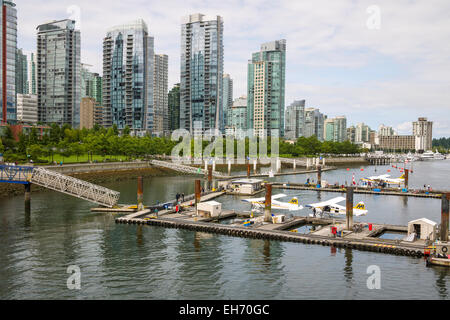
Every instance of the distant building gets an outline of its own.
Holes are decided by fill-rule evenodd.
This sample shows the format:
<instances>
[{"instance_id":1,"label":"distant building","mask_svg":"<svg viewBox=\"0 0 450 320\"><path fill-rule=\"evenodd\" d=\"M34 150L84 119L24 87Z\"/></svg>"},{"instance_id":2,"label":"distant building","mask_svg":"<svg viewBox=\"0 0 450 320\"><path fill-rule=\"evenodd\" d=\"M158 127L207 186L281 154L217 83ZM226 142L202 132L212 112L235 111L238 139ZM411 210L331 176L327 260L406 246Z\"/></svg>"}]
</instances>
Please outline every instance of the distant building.
<instances>
[{"instance_id":1,"label":"distant building","mask_svg":"<svg viewBox=\"0 0 450 320\"><path fill-rule=\"evenodd\" d=\"M419 150L426 151L432 149L432 132L433 122L429 121L428 122L426 117L418 118L418 121L413 122L413 134L416 138L416 143L415 147L419 152Z\"/></svg>"},{"instance_id":2,"label":"distant building","mask_svg":"<svg viewBox=\"0 0 450 320\"><path fill-rule=\"evenodd\" d=\"M80 112L80 128L92 129L94 125L94 111L96 103L95 99L88 97L83 97L81 101Z\"/></svg>"},{"instance_id":3,"label":"distant building","mask_svg":"<svg viewBox=\"0 0 450 320\"><path fill-rule=\"evenodd\" d=\"M305 106L306 100L301 100L299 101L295 101L286 108L285 125L285 138L288 139L295 140L304 135L305 125Z\"/></svg>"},{"instance_id":4,"label":"distant building","mask_svg":"<svg viewBox=\"0 0 450 320\"><path fill-rule=\"evenodd\" d=\"M354 144L355 144L356 140L356 130L355 126L352 126L347 128L347 140Z\"/></svg>"},{"instance_id":5,"label":"distant building","mask_svg":"<svg viewBox=\"0 0 450 320\"><path fill-rule=\"evenodd\" d=\"M80 109L80 128L92 129L95 124L101 125L102 121L102 117L103 107L99 105L97 101L93 98L89 97L84 97L81 102Z\"/></svg>"},{"instance_id":6,"label":"distant building","mask_svg":"<svg viewBox=\"0 0 450 320\"><path fill-rule=\"evenodd\" d=\"M17 120L20 122L25 124L36 125L38 121L37 95L27 94L17 94Z\"/></svg>"},{"instance_id":7,"label":"distant building","mask_svg":"<svg viewBox=\"0 0 450 320\"><path fill-rule=\"evenodd\" d=\"M285 98L286 49L286 40L282 39L262 44L259 52L253 53L252 58L248 63L248 96L247 101L248 123L247 127L254 130L254 134L258 136L271 136L271 130L277 130L279 138L284 136Z\"/></svg>"},{"instance_id":8,"label":"distant building","mask_svg":"<svg viewBox=\"0 0 450 320\"><path fill-rule=\"evenodd\" d=\"M108 30L103 42L103 108L104 112L103 123L104 127L110 127L115 124L120 131L129 126L133 135L144 135L147 130L152 132L154 128L153 86L154 82L153 74L154 66L154 38L149 36L147 24L141 19L122 25L116 26Z\"/></svg>"},{"instance_id":9,"label":"distant building","mask_svg":"<svg viewBox=\"0 0 450 320\"><path fill-rule=\"evenodd\" d=\"M103 105L102 94L102 78L98 73L94 73L92 78L87 84L87 96L95 99L99 105Z\"/></svg>"},{"instance_id":10,"label":"distant building","mask_svg":"<svg viewBox=\"0 0 450 320\"><path fill-rule=\"evenodd\" d=\"M340 116L338 117L324 120L324 140L327 141L339 142L343 142L348 139L347 138L347 121L345 116Z\"/></svg>"},{"instance_id":11,"label":"distant building","mask_svg":"<svg viewBox=\"0 0 450 320\"><path fill-rule=\"evenodd\" d=\"M320 109L310 108L305 108L305 123L304 136L307 137L316 136L319 141L324 141L323 132L324 134L324 122L327 117L318 110Z\"/></svg>"},{"instance_id":12,"label":"distant building","mask_svg":"<svg viewBox=\"0 0 450 320\"><path fill-rule=\"evenodd\" d=\"M233 81L230 76L229 74L224 74L223 77L223 96L222 100L223 106L223 115L224 113L222 129L223 128L230 127L231 125L231 109L233 105Z\"/></svg>"},{"instance_id":13,"label":"distant building","mask_svg":"<svg viewBox=\"0 0 450 320\"><path fill-rule=\"evenodd\" d=\"M155 54L154 57L154 95L153 93L154 100L153 104L154 108L154 121L153 130L151 130L151 134L157 136L163 136L168 134L169 130L168 98L168 56L165 54Z\"/></svg>"},{"instance_id":14,"label":"distant building","mask_svg":"<svg viewBox=\"0 0 450 320\"><path fill-rule=\"evenodd\" d=\"M378 132L378 136L391 136L395 135L395 132L393 128L389 126L386 126L383 124L379 126Z\"/></svg>"},{"instance_id":15,"label":"distant building","mask_svg":"<svg viewBox=\"0 0 450 320\"><path fill-rule=\"evenodd\" d=\"M208 16L198 13L183 18L181 28L181 54L180 75L181 79L180 86L180 128L185 129L194 134L194 127L200 127L203 131L211 129L215 129L220 130L223 123L222 95L223 91L223 19L219 16Z\"/></svg>"},{"instance_id":16,"label":"distant building","mask_svg":"<svg viewBox=\"0 0 450 320\"><path fill-rule=\"evenodd\" d=\"M88 97L90 97L90 85L91 85L94 78L94 73L90 72L89 69L90 65L84 64L82 62L81 67L81 76L80 80L81 88L81 98Z\"/></svg>"},{"instance_id":17,"label":"distant building","mask_svg":"<svg viewBox=\"0 0 450 320\"><path fill-rule=\"evenodd\" d=\"M174 86L170 91L168 95L168 110L169 116L169 131L172 132L180 128L180 85L179 83L174 85Z\"/></svg>"},{"instance_id":18,"label":"distant building","mask_svg":"<svg viewBox=\"0 0 450 320\"><path fill-rule=\"evenodd\" d=\"M23 55L22 49L17 49L16 56L16 64L15 68L16 72L15 78L16 84L16 93L19 94L27 94L28 92L28 86L27 57L24 53Z\"/></svg>"},{"instance_id":19,"label":"distant building","mask_svg":"<svg viewBox=\"0 0 450 320\"><path fill-rule=\"evenodd\" d=\"M378 136L379 142L378 148L383 150L400 151L407 152L405 151L415 150L415 140L416 142L415 136L411 135L394 135L392 136Z\"/></svg>"},{"instance_id":20,"label":"distant building","mask_svg":"<svg viewBox=\"0 0 450 320\"><path fill-rule=\"evenodd\" d=\"M75 129L79 127L80 122L81 80L80 43L80 31L76 29L74 20L65 19L40 25L37 28L37 72L38 118L39 122L49 124L54 123L61 124L71 124Z\"/></svg>"},{"instance_id":21,"label":"distant building","mask_svg":"<svg viewBox=\"0 0 450 320\"><path fill-rule=\"evenodd\" d=\"M244 138L246 134L247 128L247 96L241 96L240 98L236 99L233 103L230 114L231 118L231 122L230 129L227 133L227 135L234 135L237 139Z\"/></svg>"},{"instance_id":22,"label":"distant building","mask_svg":"<svg viewBox=\"0 0 450 320\"><path fill-rule=\"evenodd\" d=\"M370 139L370 128L369 126L364 124L365 123L358 123L356 127L355 136L355 143L358 144L369 143Z\"/></svg>"},{"instance_id":23,"label":"distant building","mask_svg":"<svg viewBox=\"0 0 450 320\"><path fill-rule=\"evenodd\" d=\"M31 94L37 95L37 58L35 53L31 53L28 58L28 65L27 70L28 74L27 79L28 77L28 93Z\"/></svg>"},{"instance_id":24,"label":"distant building","mask_svg":"<svg viewBox=\"0 0 450 320\"><path fill-rule=\"evenodd\" d=\"M3 14L0 17L0 23L3 32L0 32L0 39L2 55L0 55L0 71L1 75L0 98L1 103L0 110L0 119L3 124L10 123L15 123L17 118L16 111L16 90L15 85L16 69L17 31L17 10L13 1L7 1L1 0Z\"/></svg>"}]
</instances>

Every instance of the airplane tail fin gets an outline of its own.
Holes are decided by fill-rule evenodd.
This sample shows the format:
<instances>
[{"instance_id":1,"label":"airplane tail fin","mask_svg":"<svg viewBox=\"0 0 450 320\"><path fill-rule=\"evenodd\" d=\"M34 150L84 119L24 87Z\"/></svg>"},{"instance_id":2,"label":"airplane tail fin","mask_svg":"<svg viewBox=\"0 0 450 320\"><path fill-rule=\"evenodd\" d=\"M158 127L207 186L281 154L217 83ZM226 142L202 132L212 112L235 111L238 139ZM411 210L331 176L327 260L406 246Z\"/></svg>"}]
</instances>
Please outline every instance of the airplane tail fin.
<instances>
[{"instance_id":1,"label":"airplane tail fin","mask_svg":"<svg viewBox=\"0 0 450 320\"><path fill-rule=\"evenodd\" d=\"M366 208L364 202L359 202L354 208L354 209L365 210L366 210Z\"/></svg>"},{"instance_id":2,"label":"airplane tail fin","mask_svg":"<svg viewBox=\"0 0 450 320\"><path fill-rule=\"evenodd\" d=\"M289 205L290 204L298 205L299 204L298 200L299 199L295 197L293 198L289 201Z\"/></svg>"}]
</instances>

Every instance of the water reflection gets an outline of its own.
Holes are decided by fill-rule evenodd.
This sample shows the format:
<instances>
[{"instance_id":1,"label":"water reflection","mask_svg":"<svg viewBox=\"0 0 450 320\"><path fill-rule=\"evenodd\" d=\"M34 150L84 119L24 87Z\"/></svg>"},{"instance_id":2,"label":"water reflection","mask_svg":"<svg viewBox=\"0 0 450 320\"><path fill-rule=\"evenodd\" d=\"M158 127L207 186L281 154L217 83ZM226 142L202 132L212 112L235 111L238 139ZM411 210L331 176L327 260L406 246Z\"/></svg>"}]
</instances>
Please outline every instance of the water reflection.
<instances>
[{"instance_id":1,"label":"water reflection","mask_svg":"<svg viewBox=\"0 0 450 320\"><path fill-rule=\"evenodd\" d=\"M436 285L437 291L439 295L442 299L447 299L448 297L447 281L446 280L449 275L450 275L450 271L449 268L445 267L438 266L434 266L432 267L436 275Z\"/></svg>"},{"instance_id":2,"label":"water reflection","mask_svg":"<svg viewBox=\"0 0 450 320\"><path fill-rule=\"evenodd\" d=\"M353 253L352 249L345 248L345 254L344 252L345 259L344 276L346 281L348 285L348 287L351 287L353 280L353 269L352 265L353 261Z\"/></svg>"},{"instance_id":3,"label":"water reflection","mask_svg":"<svg viewBox=\"0 0 450 320\"><path fill-rule=\"evenodd\" d=\"M25 217L24 222L24 229L27 231L29 231L31 226L31 201L25 201L24 210Z\"/></svg>"}]
</instances>

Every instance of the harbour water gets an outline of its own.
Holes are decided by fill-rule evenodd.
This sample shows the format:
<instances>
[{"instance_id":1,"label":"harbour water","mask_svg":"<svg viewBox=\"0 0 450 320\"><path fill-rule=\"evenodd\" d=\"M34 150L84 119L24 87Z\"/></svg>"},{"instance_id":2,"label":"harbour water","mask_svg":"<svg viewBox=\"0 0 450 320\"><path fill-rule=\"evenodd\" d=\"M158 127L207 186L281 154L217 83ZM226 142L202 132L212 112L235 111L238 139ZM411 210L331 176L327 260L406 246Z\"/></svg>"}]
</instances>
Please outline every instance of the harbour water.
<instances>
[{"instance_id":1,"label":"harbour water","mask_svg":"<svg viewBox=\"0 0 450 320\"><path fill-rule=\"evenodd\" d=\"M22 196L7 198L0 201L0 299L449 299L450 270L440 267L427 268L423 259L346 249L334 249L322 246L228 237L181 230L144 226L114 224L115 214L90 213L91 203L50 191L32 194L31 210L25 208ZM389 196L379 196L355 194L355 202L364 201L370 214L355 220L404 225L416 218L425 217L440 222L440 200ZM148 178L144 184L144 197L146 205L174 199L177 192L193 193L195 177L185 176ZM415 189L430 184L432 188L449 190L450 160L414 163L409 185ZM330 183L351 181L353 172L356 179L370 175L390 174L394 177L400 176L399 170L386 166L364 166L325 172L322 178ZM336 197L340 194L276 189L274 193L285 193L289 198L297 195L302 205ZM120 203L136 203L136 180L102 184L122 193ZM81 268L81 290L67 289L67 268L73 264ZM367 267L377 265L381 272L381 289L367 289ZM225 196L218 199L226 209L249 210L249 204L242 202L243 197ZM303 183L309 175L290 175L264 180ZM294 214L308 215L308 208ZM317 177L313 174L309 174L311 180Z\"/></svg>"}]
</instances>

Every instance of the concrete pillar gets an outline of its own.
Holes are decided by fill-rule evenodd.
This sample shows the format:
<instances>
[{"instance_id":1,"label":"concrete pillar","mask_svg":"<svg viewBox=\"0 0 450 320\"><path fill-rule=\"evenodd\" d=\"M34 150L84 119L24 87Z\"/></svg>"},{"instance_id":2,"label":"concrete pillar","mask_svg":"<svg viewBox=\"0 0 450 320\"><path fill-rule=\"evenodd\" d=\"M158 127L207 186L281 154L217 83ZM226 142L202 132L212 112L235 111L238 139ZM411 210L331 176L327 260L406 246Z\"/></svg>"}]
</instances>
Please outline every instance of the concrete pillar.
<instances>
[{"instance_id":1,"label":"concrete pillar","mask_svg":"<svg viewBox=\"0 0 450 320\"><path fill-rule=\"evenodd\" d=\"M25 191L24 196L26 204L28 202L30 202L31 198L31 183L29 183L24 185L25 187Z\"/></svg>"},{"instance_id":2,"label":"concrete pillar","mask_svg":"<svg viewBox=\"0 0 450 320\"><path fill-rule=\"evenodd\" d=\"M195 180L195 207L197 217L198 215L198 204L200 203L201 199L201 181L199 180Z\"/></svg>"},{"instance_id":3,"label":"concrete pillar","mask_svg":"<svg viewBox=\"0 0 450 320\"><path fill-rule=\"evenodd\" d=\"M280 173L281 171L281 161L278 157L277 159L277 173Z\"/></svg>"},{"instance_id":4,"label":"concrete pillar","mask_svg":"<svg viewBox=\"0 0 450 320\"><path fill-rule=\"evenodd\" d=\"M208 162L209 161L205 160L205 169L206 173L208 169Z\"/></svg>"},{"instance_id":5,"label":"concrete pillar","mask_svg":"<svg viewBox=\"0 0 450 320\"><path fill-rule=\"evenodd\" d=\"M324 157L322 163L322 164L324 168L326 164L326 160Z\"/></svg>"},{"instance_id":6,"label":"concrete pillar","mask_svg":"<svg viewBox=\"0 0 450 320\"><path fill-rule=\"evenodd\" d=\"M409 169L406 169L404 170L405 174L404 184L406 189L408 189L409 181Z\"/></svg>"},{"instance_id":7,"label":"concrete pillar","mask_svg":"<svg viewBox=\"0 0 450 320\"><path fill-rule=\"evenodd\" d=\"M253 160L254 174L258 173L257 172L257 160L255 160L257 159Z\"/></svg>"},{"instance_id":8,"label":"concrete pillar","mask_svg":"<svg viewBox=\"0 0 450 320\"><path fill-rule=\"evenodd\" d=\"M231 160L228 160L228 175L231 176Z\"/></svg>"},{"instance_id":9,"label":"concrete pillar","mask_svg":"<svg viewBox=\"0 0 450 320\"><path fill-rule=\"evenodd\" d=\"M213 167L212 170L215 171L216 171L216 162L214 159L213 163Z\"/></svg>"},{"instance_id":10,"label":"concrete pillar","mask_svg":"<svg viewBox=\"0 0 450 320\"><path fill-rule=\"evenodd\" d=\"M352 230L353 226L353 187L347 187L346 202L346 229L348 230Z\"/></svg>"},{"instance_id":11,"label":"concrete pillar","mask_svg":"<svg viewBox=\"0 0 450 320\"><path fill-rule=\"evenodd\" d=\"M441 241L445 241L446 242L448 241L449 231L449 207L450 193L449 193L442 195L441 217L441 224L440 237Z\"/></svg>"},{"instance_id":12,"label":"concrete pillar","mask_svg":"<svg viewBox=\"0 0 450 320\"><path fill-rule=\"evenodd\" d=\"M271 206L272 202L272 185L270 184L266 184L265 186L266 192L265 201L264 220L266 222L272 222Z\"/></svg>"},{"instance_id":13,"label":"concrete pillar","mask_svg":"<svg viewBox=\"0 0 450 320\"><path fill-rule=\"evenodd\" d=\"M296 160L294 158L293 168L295 172L296 169Z\"/></svg>"},{"instance_id":14,"label":"concrete pillar","mask_svg":"<svg viewBox=\"0 0 450 320\"><path fill-rule=\"evenodd\" d=\"M143 200L143 177L141 176L138 177L137 195L137 204L138 202L137 209L139 211L141 211L145 209L144 207Z\"/></svg>"}]
</instances>

